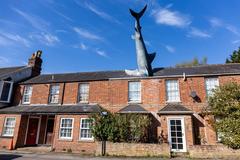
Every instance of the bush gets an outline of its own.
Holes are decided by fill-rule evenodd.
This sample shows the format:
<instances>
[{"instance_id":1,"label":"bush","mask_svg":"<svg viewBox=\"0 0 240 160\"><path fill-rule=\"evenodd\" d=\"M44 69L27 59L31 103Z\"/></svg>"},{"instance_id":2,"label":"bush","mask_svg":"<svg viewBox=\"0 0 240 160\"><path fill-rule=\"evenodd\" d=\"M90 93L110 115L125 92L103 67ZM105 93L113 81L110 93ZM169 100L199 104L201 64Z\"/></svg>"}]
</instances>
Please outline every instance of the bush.
<instances>
[{"instance_id":1,"label":"bush","mask_svg":"<svg viewBox=\"0 0 240 160\"><path fill-rule=\"evenodd\" d=\"M217 120L213 124L217 131L221 137L221 142L226 145L230 147L235 149L239 149L240 147L240 85L235 83L229 83L214 90L214 94L213 96L209 98L209 103L210 107L209 109L211 114L213 114Z\"/></svg>"},{"instance_id":2,"label":"bush","mask_svg":"<svg viewBox=\"0 0 240 160\"><path fill-rule=\"evenodd\" d=\"M148 115L136 114L113 114L109 112L108 111L108 115L103 116L99 114L94 114L91 119L94 119L94 124L91 129L94 136L98 141L107 140L113 142L147 142L147 136L148 128L150 125L151 121Z\"/></svg>"}]
</instances>

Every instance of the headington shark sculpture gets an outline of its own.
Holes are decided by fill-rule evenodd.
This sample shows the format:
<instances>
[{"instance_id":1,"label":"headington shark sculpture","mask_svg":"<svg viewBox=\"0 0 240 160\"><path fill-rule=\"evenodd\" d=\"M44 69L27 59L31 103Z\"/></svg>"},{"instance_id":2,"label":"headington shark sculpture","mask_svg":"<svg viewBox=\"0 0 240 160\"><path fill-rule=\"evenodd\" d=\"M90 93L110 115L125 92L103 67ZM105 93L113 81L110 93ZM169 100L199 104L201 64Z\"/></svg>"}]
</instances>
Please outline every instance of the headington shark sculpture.
<instances>
[{"instance_id":1,"label":"headington shark sculpture","mask_svg":"<svg viewBox=\"0 0 240 160\"><path fill-rule=\"evenodd\" d=\"M131 16L132 15L135 19L135 33L132 37L134 40L135 38L136 51L137 59L138 69L134 70L125 70L125 71L128 75L137 76L152 76L153 74L152 68L151 64L155 57L156 53L148 54L144 41L142 36L140 23L140 19L143 15L147 7L147 5L138 13L130 9Z\"/></svg>"}]
</instances>

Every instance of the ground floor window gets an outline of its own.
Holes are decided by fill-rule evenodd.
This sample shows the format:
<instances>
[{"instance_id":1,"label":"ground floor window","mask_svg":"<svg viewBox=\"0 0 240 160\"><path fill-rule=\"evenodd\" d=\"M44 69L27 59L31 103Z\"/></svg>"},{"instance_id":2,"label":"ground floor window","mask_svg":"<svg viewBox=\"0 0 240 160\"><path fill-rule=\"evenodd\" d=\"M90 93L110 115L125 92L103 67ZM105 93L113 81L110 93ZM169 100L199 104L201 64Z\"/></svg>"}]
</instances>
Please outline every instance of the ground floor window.
<instances>
[{"instance_id":1,"label":"ground floor window","mask_svg":"<svg viewBox=\"0 0 240 160\"><path fill-rule=\"evenodd\" d=\"M71 118L61 118L60 129L60 136L58 136L62 139L72 139L73 127L73 120L75 119Z\"/></svg>"},{"instance_id":2,"label":"ground floor window","mask_svg":"<svg viewBox=\"0 0 240 160\"><path fill-rule=\"evenodd\" d=\"M16 118L14 117L6 117L4 125L3 134L1 135L6 136L13 136L14 135L14 131L16 120Z\"/></svg>"},{"instance_id":3,"label":"ground floor window","mask_svg":"<svg viewBox=\"0 0 240 160\"><path fill-rule=\"evenodd\" d=\"M83 140L93 140L93 136L91 131L91 127L92 123L91 119L87 118L81 118L80 129L80 139Z\"/></svg>"}]
</instances>

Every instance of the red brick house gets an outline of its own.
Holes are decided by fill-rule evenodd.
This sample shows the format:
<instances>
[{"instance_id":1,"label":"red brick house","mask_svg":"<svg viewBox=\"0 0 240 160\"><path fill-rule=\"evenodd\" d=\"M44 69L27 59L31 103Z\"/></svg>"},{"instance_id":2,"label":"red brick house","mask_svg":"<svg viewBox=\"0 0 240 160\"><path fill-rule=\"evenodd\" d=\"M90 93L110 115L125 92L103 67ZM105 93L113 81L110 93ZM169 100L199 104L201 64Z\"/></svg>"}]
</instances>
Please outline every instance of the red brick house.
<instances>
[{"instance_id":1,"label":"red brick house","mask_svg":"<svg viewBox=\"0 0 240 160\"><path fill-rule=\"evenodd\" d=\"M59 151L66 151L94 153L96 149L96 144L90 130L89 115L93 113L101 113L101 107L116 113L137 113L150 114L155 118L153 138L157 139L161 137L170 143L171 151L182 152L188 152L188 146L206 144L213 145L217 145L217 136L214 130L209 124L208 118L201 114L204 108L208 106L207 97L212 94L212 89L219 85L229 82L240 82L240 64L223 64L221 65L211 65L192 67L168 68L162 68L154 69L154 74L150 77L135 77L127 75L124 71L108 71L53 74L42 74L22 82L18 84L14 94L14 99L10 106L0 109L0 148L8 148L13 141L13 148L35 145L51 145L52 149Z\"/></svg>"}]
</instances>

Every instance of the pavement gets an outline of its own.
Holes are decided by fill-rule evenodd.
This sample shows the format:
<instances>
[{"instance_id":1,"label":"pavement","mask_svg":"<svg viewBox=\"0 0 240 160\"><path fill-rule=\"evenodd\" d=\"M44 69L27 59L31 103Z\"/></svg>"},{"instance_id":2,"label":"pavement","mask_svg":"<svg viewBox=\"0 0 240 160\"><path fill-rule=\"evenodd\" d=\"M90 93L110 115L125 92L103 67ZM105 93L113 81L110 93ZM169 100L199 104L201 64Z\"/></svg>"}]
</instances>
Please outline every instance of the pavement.
<instances>
[{"instance_id":1,"label":"pavement","mask_svg":"<svg viewBox=\"0 0 240 160\"><path fill-rule=\"evenodd\" d=\"M1 151L0 149L0 160L106 160L123 160L121 159L128 160L168 160L168 158L152 157L141 157L137 158L121 157L100 157L86 156L78 154L68 153L58 153L54 152L46 153L31 153L25 152L7 151ZM199 160L201 159L196 159L182 158L178 157L176 158L171 158L171 160ZM221 159L222 160L239 160L239 157L234 157L229 158ZM205 160L219 160L216 158L212 159L202 159Z\"/></svg>"}]
</instances>

